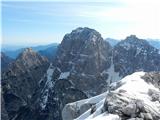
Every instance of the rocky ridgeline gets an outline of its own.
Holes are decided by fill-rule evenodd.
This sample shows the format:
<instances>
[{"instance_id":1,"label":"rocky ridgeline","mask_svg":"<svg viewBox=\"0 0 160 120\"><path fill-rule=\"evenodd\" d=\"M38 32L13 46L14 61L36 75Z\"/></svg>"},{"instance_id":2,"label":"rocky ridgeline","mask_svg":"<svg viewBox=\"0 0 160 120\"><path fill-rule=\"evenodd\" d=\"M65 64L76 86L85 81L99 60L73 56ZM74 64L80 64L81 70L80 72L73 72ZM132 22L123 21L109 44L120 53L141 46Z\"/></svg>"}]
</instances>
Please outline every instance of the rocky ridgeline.
<instances>
[{"instance_id":1,"label":"rocky ridgeline","mask_svg":"<svg viewBox=\"0 0 160 120\"><path fill-rule=\"evenodd\" d=\"M121 80L113 84L111 84L110 88L110 92L106 92L97 96L79 101L67 104L64 108L62 112L63 120L74 120L72 119L79 120L101 120L105 119L110 120L159 120L160 118L160 91L159 87L160 77L160 72L155 72L147 73L141 72L137 72L127 76Z\"/></svg>"},{"instance_id":2,"label":"rocky ridgeline","mask_svg":"<svg viewBox=\"0 0 160 120\"><path fill-rule=\"evenodd\" d=\"M135 35L132 35L123 40L116 45L113 49L113 59L115 67L115 71L119 72L122 77L123 75L123 77L136 71L147 71L145 72L154 71L160 71L160 60L159 62L160 57L159 50L150 45L147 41L142 39L138 39Z\"/></svg>"},{"instance_id":3,"label":"rocky ridgeline","mask_svg":"<svg viewBox=\"0 0 160 120\"><path fill-rule=\"evenodd\" d=\"M49 64L47 59L41 56L29 48L25 50L24 50L16 60L11 64L6 72L3 72L2 75L2 82L1 80L2 88L2 93L4 101L5 109L7 112L10 119L14 118L17 113L18 110L23 106L29 105L32 104L31 101L31 99L34 93L37 88L38 84L38 82L41 78L48 67Z\"/></svg>"}]
</instances>

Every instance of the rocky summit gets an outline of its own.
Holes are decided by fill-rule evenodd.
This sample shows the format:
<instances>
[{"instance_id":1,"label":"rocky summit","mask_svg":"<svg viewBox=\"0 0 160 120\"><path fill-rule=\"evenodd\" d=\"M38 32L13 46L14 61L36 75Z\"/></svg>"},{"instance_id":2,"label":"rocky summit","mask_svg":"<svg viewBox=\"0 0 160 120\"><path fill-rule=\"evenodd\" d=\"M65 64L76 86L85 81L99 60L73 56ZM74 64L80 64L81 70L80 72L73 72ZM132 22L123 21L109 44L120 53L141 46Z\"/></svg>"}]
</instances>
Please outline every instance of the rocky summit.
<instances>
[{"instance_id":1,"label":"rocky summit","mask_svg":"<svg viewBox=\"0 0 160 120\"><path fill-rule=\"evenodd\" d=\"M2 74L2 111L4 120L70 120L75 119L82 120L91 115L91 119L99 113L108 112L107 116L110 117L110 115L116 118L131 119L143 118L145 120L147 115L150 120L151 117L156 120L158 114L152 111L157 111L151 108L146 108L141 111L141 108L136 108L134 113L129 112L131 106L139 105L139 97L133 99L134 95L138 96L140 93L143 97L142 92L145 92L146 98L148 94L150 99L157 99L159 84L159 75L158 71L160 71L160 55L157 49L153 47L146 41L138 38L134 35L132 35L121 41L112 47L107 41L103 40L100 33L93 29L85 27L80 27L65 35L61 43L56 50L56 55L54 52L54 59L50 60L51 62L30 48L25 49L8 67ZM141 82L145 80L145 85L152 84L155 88L148 93L148 91L139 91L133 95L131 91L136 92L132 83L139 84L139 79L141 84ZM142 79L138 78L138 79L127 79L129 82L122 78L137 71L142 71L146 72ZM125 84L131 89L124 89ZM81 99L86 99L93 102L87 102ZM159 103L153 105L158 108ZM142 101L140 101L140 105L144 105ZM90 113L85 111L91 109ZM91 98L95 96L96 100ZM82 100L79 106L79 100ZM68 104L73 102L77 104ZM100 109L96 107L100 105ZM115 86L110 84L115 83ZM120 79L123 82L119 82ZM129 92L125 91L129 90ZM157 90L155 94L155 90Z\"/></svg>"},{"instance_id":2,"label":"rocky summit","mask_svg":"<svg viewBox=\"0 0 160 120\"><path fill-rule=\"evenodd\" d=\"M115 67L115 71L119 72L122 77L123 75L123 77L134 72L139 71L147 71L145 72L154 71L160 71L160 57L159 50L150 45L146 40L140 39L135 36L136 35L132 35L123 40L116 45L113 50L113 62Z\"/></svg>"},{"instance_id":3,"label":"rocky summit","mask_svg":"<svg viewBox=\"0 0 160 120\"><path fill-rule=\"evenodd\" d=\"M57 68L61 70L61 74L59 78L60 80L63 76L64 77L68 78L78 89L83 90L86 94L91 96L94 95L98 94L102 92L105 85L106 87L107 83L107 81L106 83L108 77L107 70L110 66L111 62L112 49L108 42L104 41L100 34L96 30L88 28L78 28L74 30L69 34L66 34L63 39L60 45L58 50L56 59L54 63ZM66 73L68 73L68 76L65 76ZM96 85L99 84L99 86Z\"/></svg>"},{"instance_id":4,"label":"rocky summit","mask_svg":"<svg viewBox=\"0 0 160 120\"><path fill-rule=\"evenodd\" d=\"M6 72L2 73L2 93L5 105L5 110L7 111L9 118L10 119L14 118L17 114L18 110L22 107L27 105L31 105L32 104L31 99L38 85L38 83L41 78L48 67L48 60L30 49L31 48L28 48L24 50L19 56L10 66Z\"/></svg>"},{"instance_id":5,"label":"rocky summit","mask_svg":"<svg viewBox=\"0 0 160 120\"><path fill-rule=\"evenodd\" d=\"M104 93L94 97L87 99L67 104L64 108L62 112L63 120L116 120L159 120L160 118L160 90L158 86L159 86L160 78L160 73L158 72L147 73L141 72L137 72L123 78L123 79L110 85L110 91L108 91Z\"/></svg>"}]
</instances>

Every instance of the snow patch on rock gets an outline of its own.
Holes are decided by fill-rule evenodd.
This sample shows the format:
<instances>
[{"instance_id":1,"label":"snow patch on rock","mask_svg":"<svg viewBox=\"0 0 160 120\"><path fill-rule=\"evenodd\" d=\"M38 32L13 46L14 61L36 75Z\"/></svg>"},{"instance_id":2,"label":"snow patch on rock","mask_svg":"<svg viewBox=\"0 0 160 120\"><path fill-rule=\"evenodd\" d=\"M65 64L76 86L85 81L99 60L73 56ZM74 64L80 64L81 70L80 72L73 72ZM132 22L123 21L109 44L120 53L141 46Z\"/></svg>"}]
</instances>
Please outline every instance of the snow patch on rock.
<instances>
[{"instance_id":1,"label":"snow patch on rock","mask_svg":"<svg viewBox=\"0 0 160 120\"><path fill-rule=\"evenodd\" d=\"M118 72L115 72L113 61L113 58L111 58L111 65L109 69L108 68L107 72L109 76L109 79L108 77L107 82L111 82L109 83L115 82L123 78L121 77L120 76Z\"/></svg>"},{"instance_id":2,"label":"snow patch on rock","mask_svg":"<svg viewBox=\"0 0 160 120\"><path fill-rule=\"evenodd\" d=\"M49 92L49 88L50 89L54 86L54 82L52 81L52 77L54 70L53 66L52 65L51 63L47 71L46 76L47 74L47 78L43 91L42 89L43 93L42 91L43 94L41 100L40 105L42 109L45 109L47 101L48 101Z\"/></svg>"},{"instance_id":3,"label":"snow patch on rock","mask_svg":"<svg viewBox=\"0 0 160 120\"><path fill-rule=\"evenodd\" d=\"M59 79L67 79L69 77L70 73L71 72L62 72L60 75Z\"/></svg>"},{"instance_id":4,"label":"snow patch on rock","mask_svg":"<svg viewBox=\"0 0 160 120\"><path fill-rule=\"evenodd\" d=\"M49 69L47 71L47 80L46 84L48 87L49 88L53 87L53 81L50 80L52 80L52 76L54 71L54 69L52 65L53 64L50 64Z\"/></svg>"},{"instance_id":5,"label":"snow patch on rock","mask_svg":"<svg viewBox=\"0 0 160 120\"><path fill-rule=\"evenodd\" d=\"M120 46L127 50L129 50L131 48L131 44L130 44L126 42L122 43L124 44L120 44Z\"/></svg>"}]
</instances>

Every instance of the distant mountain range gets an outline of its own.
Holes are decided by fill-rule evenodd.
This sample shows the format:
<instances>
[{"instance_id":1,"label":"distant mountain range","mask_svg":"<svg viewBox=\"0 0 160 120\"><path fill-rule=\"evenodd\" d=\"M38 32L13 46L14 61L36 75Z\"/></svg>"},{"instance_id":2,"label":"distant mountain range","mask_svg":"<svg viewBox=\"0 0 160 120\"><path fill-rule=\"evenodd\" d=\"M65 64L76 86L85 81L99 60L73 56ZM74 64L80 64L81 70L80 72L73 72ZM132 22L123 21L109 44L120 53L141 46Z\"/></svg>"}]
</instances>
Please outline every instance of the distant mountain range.
<instances>
[{"instance_id":1,"label":"distant mountain range","mask_svg":"<svg viewBox=\"0 0 160 120\"><path fill-rule=\"evenodd\" d=\"M25 46L27 47L19 46L13 46L15 45L11 46L8 45L2 46L2 52L6 53L5 54L13 59L16 59L19 54L25 49L27 48L31 48L35 51L40 53L41 55L45 56L50 59L54 56L54 52L55 53L58 46L58 43L54 43L46 45L42 45L31 47L27 46L29 47Z\"/></svg>"}]
</instances>

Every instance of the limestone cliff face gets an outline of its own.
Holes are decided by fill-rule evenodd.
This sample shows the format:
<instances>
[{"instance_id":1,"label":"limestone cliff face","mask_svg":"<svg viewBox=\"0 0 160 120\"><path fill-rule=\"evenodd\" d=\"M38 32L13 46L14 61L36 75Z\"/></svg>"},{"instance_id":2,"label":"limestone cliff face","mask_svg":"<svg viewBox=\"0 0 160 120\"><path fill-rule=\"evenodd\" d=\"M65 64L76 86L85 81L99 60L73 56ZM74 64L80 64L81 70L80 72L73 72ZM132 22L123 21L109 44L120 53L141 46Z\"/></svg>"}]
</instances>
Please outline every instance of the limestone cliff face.
<instances>
[{"instance_id":1,"label":"limestone cliff face","mask_svg":"<svg viewBox=\"0 0 160 120\"><path fill-rule=\"evenodd\" d=\"M47 68L47 67L49 64L47 59L41 56L29 48L27 49L25 49L15 61L11 64L6 72L2 73L2 93L5 103L5 107L10 119L14 117L19 109L21 107L26 105L31 104L31 100L32 96L36 89L38 85L39 80L40 80Z\"/></svg>"},{"instance_id":2,"label":"limestone cliff face","mask_svg":"<svg viewBox=\"0 0 160 120\"><path fill-rule=\"evenodd\" d=\"M58 59L57 63L58 67L62 69L62 73L64 71L72 71L70 70L74 71L72 72L89 74L91 75L100 73L105 69L109 67L110 60L109 58L111 54L111 47L108 42L104 41L100 34L96 30L88 28L78 28L74 30L69 34L66 34L63 39L62 42L59 47L57 55L57 59ZM106 64L104 63L108 62L108 64Z\"/></svg>"},{"instance_id":3,"label":"limestone cliff face","mask_svg":"<svg viewBox=\"0 0 160 120\"><path fill-rule=\"evenodd\" d=\"M134 72L139 71L147 71L145 72L154 71L160 71L160 57L159 50L150 45L146 40L140 39L135 36L136 35L132 35L123 40L117 44L114 48L113 53L113 60L115 68L115 70L119 72L122 77L123 75L123 77Z\"/></svg>"},{"instance_id":4,"label":"limestone cliff face","mask_svg":"<svg viewBox=\"0 0 160 120\"><path fill-rule=\"evenodd\" d=\"M109 67L110 67L111 63L111 54L112 49L108 42L104 41L100 34L96 30L88 28L77 28L70 33L65 35L62 42L59 47L54 65L57 67L62 71L60 72L68 72L70 73L69 78L78 89L82 90L88 94L91 95L98 94L103 91L102 90L103 86L107 85L107 82L106 82L108 75L106 72ZM99 87L96 85L99 84Z\"/></svg>"}]
</instances>

